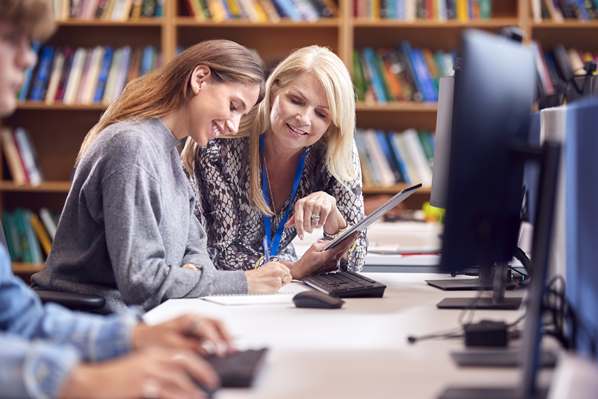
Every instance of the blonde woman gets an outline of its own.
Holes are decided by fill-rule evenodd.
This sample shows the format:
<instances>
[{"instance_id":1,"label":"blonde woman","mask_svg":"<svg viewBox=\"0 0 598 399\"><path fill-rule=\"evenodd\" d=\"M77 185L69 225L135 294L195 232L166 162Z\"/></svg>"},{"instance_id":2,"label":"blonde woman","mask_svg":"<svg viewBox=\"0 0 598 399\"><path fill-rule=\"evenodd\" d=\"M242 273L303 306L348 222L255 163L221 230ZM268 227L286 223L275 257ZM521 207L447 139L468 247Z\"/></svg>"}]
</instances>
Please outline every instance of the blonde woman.
<instances>
[{"instance_id":1,"label":"blonde woman","mask_svg":"<svg viewBox=\"0 0 598 399\"><path fill-rule=\"evenodd\" d=\"M249 50L231 41L217 40L200 43L184 51L163 68L131 82L87 135L80 150L73 182L61 216L47 269L33 276L33 282L39 286L69 291L99 294L107 299L106 311L114 311L129 305L140 305L147 310L170 298L193 297L210 294L227 294L276 291L291 278L288 268L281 263L271 262L264 269L247 272L216 270L206 251L206 234L193 214L194 194L181 165L177 144L188 137L201 148L218 135L236 133L242 119L263 96L263 72L260 60Z\"/></svg>"},{"instance_id":2,"label":"blonde woman","mask_svg":"<svg viewBox=\"0 0 598 399\"><path fill-rule=\"evenodd\" d=\"M216 139L203 149L188 143L183 154L186 167L193 171L201 200L196 213L208 230L208 248L216 267L222 270L250 270L273 258L288 264L294 278L301 278L314 272L336 266L336 260L352 246L351 242L336 251L321 251L321 242L315 245L298 261L291 242L297 234L301 237L322 226L325 236L333 236L345 227L363 218L363 201L359 160L354 142L355 106L352 83L349 74L341 60L328 49L312 45L295 51L279 64L267 80L265 98L259 107L253 125L244 132L246 137ZM349 270L361 270L366 250L366 237L361 233L347 256Z\"/></svg>"}]
</instances>

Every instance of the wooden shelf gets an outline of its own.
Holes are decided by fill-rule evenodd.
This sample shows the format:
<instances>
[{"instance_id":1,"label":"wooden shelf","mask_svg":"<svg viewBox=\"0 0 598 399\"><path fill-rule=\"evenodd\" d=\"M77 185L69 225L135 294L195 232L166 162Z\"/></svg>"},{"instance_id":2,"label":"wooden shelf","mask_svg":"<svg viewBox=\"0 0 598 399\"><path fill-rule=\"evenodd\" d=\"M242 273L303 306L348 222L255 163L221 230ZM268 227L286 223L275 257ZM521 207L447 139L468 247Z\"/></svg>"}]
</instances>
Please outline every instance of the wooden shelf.
<instances>
[{"instance_id":1,"label":"wooden shelf","mask_svg":"<svg viewBox=\"0 0 598 399\"><path fill-rule=\"evenodd\" d=\"M420 20L408 21L389 19L353 18L352 25L357 28L369 28L373 29L386 28L424 29L428 28L439 29L454 29L477 28L501 28L506 26L519 25L517 18L496 18L485 20L474 20L465 22L449 20L451 21Z\"/></svg>"},{"instance_id":2,"label":"wooden shelf","mask_svg":"<svg viewBox=\"0 0 598 399\"><path fill-rule=\"evenodd\" d=\"M424 112L435 113L437 110L437 103L429 103L407 102L374 103L365 103L361 102L356 105L357 112Z\"/></svg>"},{"instance_id":3,"label":"wooden shelf","mask_svg":"<svg viewBox=\"0 0 598 399\"><path fill-rule=\"evenodd\" d=\"M532 29L592 29L598 29L598 21L588 21L568 20L562 21L564 22L547 21L532 23Z\"/></svg>"},{"instance_id":4,"label":"wooden shelf","mask_svg":"<svg viewBox=\"0 0 598 399\"><path fill-rule=\"evenodd\" d=\"M13 273L18 274L31 274L36 273L44 269L45 268L45 264L41 264L21 263L12 263L12 269Z\"/></svg>"},{"instance_id":5,"label":"wooden shelf","mask_svg":"<svg viewBox=\"0 0 598 399\"><path fill-rule=\"evenodd\" d=\"M58 181L54 182L45 182L35 186L29 185L18 185L10 181L0 181L0 191L9 192L33 192L48 193L50 192L65 193L69 191L71 183L67 181L63 182Z\"/></svg>"},{"instance_id":6,"label":"wooden shelf","mask_svg":"<svg viewBox=\"0 0 598 399\"><path fill-rule=\"evenodd\" d=\"M396 184L398 185L386 186L363 186L363 194L395 194L400 191L409 186L410 185L404 184ZM420 194L429 195L431 191L431 187L422 187L416 192Z\"/></svg>"},{"instance_id":7,"label":"wooden shelf","mask_svg":"<svg viewBox=\"0 0 598 399\"><path fill-rule=\"evenodd\" d=\"M48 104L44 102L27 101L25 102L19 102L17 109L20 110L47 110L54 111L58 110L77 111L103 111L107 108L106 104L99 103L95 104L70 104L58 103Z\"/></svg>"},{"instance_id":8,"label":"wooden shelf","mask_svg":"<svg viewBox=\"0 0 598 399\"><path fill-rule=\"evenodd\" d=\"M92 27L154 27L161 27L163 23L163 18L139 18L141 19L118 20L92 19L72 19L57 21L57 27L83 27L87 26Z\"/></svg>"},{"instance_id":9,"label":"wooden shelf","mask_svg":"<svg viewBox=\"0 0 598 399\"><path fill-rule=\"evenodd\" d=\"M333 27L335 28L340 26L340 20L337 18L332 18L320 19L312 22L308 21L298 21L282 20L278 22L253 22L249 20L227 20L219 22L209 21L201 21L191 17L178 17L175 22L177 26L188 27L200 27L223 28L278 28L315 28Z\"/></svg>"}]
</instances>

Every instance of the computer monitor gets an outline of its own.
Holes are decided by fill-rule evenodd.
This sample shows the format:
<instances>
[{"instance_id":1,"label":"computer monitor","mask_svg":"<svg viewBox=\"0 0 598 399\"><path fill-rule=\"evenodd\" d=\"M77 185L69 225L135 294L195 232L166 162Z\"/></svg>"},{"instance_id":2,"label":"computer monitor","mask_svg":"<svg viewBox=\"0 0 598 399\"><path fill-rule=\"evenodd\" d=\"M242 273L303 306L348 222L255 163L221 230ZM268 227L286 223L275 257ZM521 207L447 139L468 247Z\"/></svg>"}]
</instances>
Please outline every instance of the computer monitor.
<instances>
[{"instance_id":1,"label":"computer monitor","mask_svg":"<svg viewBox=\"0 0 598 399\"><path fill-rule=\"evenodd\" d=\"M598 136L595 131L598 124L598 97L590 97L567 105L566 120L565 172L566 176L565 202L566 238L566 294L575 318L570 327L574 327L575 334L572 338L577 352L598 362L598 267L596 263L598 256L598 185L598 163L596 159L598 148Z\"/></svg>"},{"instance_id":2,"label":"computer monitor","mask_svg":"<svg viewBox=\"0 0 598 399\"><path fill-rule=\"evenodd\" d=\"M492 271L512 260L517 244L522 198L523 164L513 152L513 146L527 144L531 110L535 92L535 74L533 54L528 48L505 38L478 31L468 31L463 35L462 50L462 68L456 72L446 194L446 212L439 269L444 272L457 273L466 268L479 266L482 285L491 285ZM519 307L520 299L501 298L494 299L481 298L475 302L475 307L485 307L500 299L507 309ZM459 308L471 306L471 299L452 298L438 305Z\"/></svg>"},{"instance_id":3,"label":"computer monitor","mask_svg":"<svg viewBox=\"0 0 598 399\"><path fill-rule=\"evenodd\" d=\"M444 271L456 272L465 267L478 264L482 269L498 269L513 257L517 242L522 194L523 168L526 161L537 160L541 164L538 201L532 249L532 275L524 333L521 355L522 372L520 383L515 387L459 387L446 390L441 398L532 398L540 395L536 382L540 353L542 302L547 273L556 198L556 187L561 146L548 140L540 147L533 147L528 144L530 112L535 92L534 60L531 50L502 38L478 31L467 31L462 38L463 68L456 76L449 173L446 200L446 215L440 269Z\"/></svg>"}]
</instances>

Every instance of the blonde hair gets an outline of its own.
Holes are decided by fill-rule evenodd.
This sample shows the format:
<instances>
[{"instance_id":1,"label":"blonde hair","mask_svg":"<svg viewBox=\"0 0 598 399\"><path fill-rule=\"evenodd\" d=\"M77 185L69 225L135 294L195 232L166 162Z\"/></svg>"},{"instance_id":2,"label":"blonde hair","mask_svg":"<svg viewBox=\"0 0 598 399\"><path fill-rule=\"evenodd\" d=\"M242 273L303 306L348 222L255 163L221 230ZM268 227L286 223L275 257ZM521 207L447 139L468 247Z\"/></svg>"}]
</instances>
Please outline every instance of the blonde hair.
<instances>
[{"instance_id":1,"label":"blonde hair","mask_svg":"<svg viewBox=\"0 0 598 399\"><path fill-rule=\"evenodd\" d=\"M11 25L31 38L37 40L45 40L53 33L55 26L51 4L51 0L2 0L0 5L0 21L7 23Z\"/></svg>"},{"instance_id":2,"label":"blonde hair","mask_svg":"<svg viewBox=\"0 0 598 399\"><path fill-rule=\"evenodd\" d=\"M311 73L321 83L327 98L332 123L323 137L327 144L325 163L332 176L342 183L348 183L356 177L356 173L353 163L353 147L355 124L355 97L351 78L343 62L328 48L312 45L294 51L278 65L267 79L264 99L257 108L255 118L251 125L242 126L239 130L239 136L250 136L250 198L254 205L265 214L274 214L265 201L261 188L261 170L259 148L259 136L270 129L270 113L273 100L279 90L285 87L302 73ZM193 172L193 159L197 152L197 146L187 145L183 154L185 166Z\"/></svg>"},{"instance_id":3,"label":"blonde hair","mask_svg":"<svg viewBox=\"0 0 598 399\"><path fill-rule=\"evenodd\" d=\"M209 40L197 44L185 50L162 68L140 77L129 82L118 99L110 105L98 122L87 134L80 149L77 160L81 159L101 131L112 124L129 119L145 119L162 117L184 106L194 96L190 84L193 71L198 65L204 65L210 68L212 78L219 82L232 82L260 85L260 93L258 101L263 98L264 88L264 73L261 59L255 53L235 42L227 40Z\"/></svg>"}]
</instances>

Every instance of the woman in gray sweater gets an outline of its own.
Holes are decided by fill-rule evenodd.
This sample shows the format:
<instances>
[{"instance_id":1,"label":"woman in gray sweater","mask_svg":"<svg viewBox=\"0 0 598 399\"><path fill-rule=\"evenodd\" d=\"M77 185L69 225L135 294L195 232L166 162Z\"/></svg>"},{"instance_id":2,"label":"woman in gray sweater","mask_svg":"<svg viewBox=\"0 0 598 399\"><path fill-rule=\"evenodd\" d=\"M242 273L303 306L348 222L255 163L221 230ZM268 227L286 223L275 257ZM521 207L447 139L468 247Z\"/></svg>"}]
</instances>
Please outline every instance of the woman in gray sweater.
<instances>
[{"instance_id":1,"label":"woman in gray sweater","mask_svg":"<svg viewBox=\"0 0 598 399\"><path fill-rule=\"evenodd\" d=\"M216 270L206 251L206 234L194 216L194 195L181 164L176 144L189 137L201 147L219 135L236 133L243 117L249 113L263 96L263 72L259 58L247 49L231 41L216 40L203 42L187 49L162 68L129 83L120 97L106 112L85 138L78 157L73 183L62 212L47 268L33 276L33 283L41 287L75 292L99 294L106 298L106 312L114 311L129 305L140 305L146 309L151 309L167 299L217 294L274 292L291 279L289 269L281 263L271 262L259 269L245 272Z\"/></svg>"}]
</instances>

